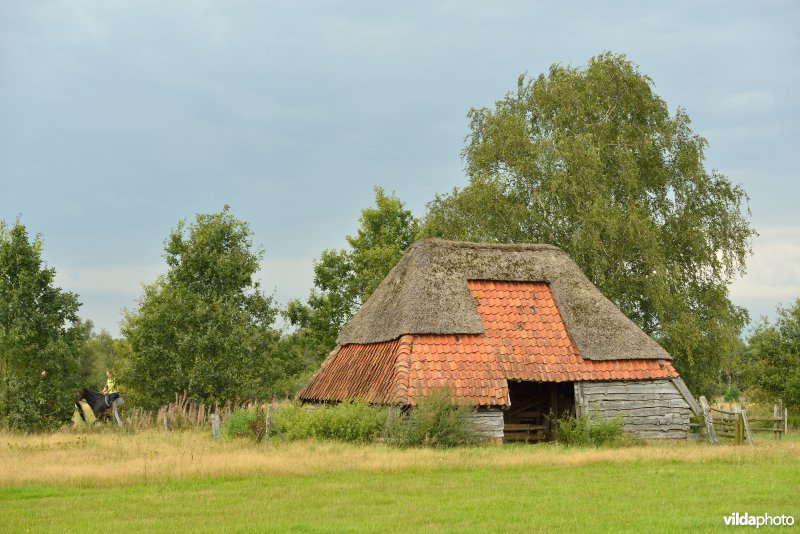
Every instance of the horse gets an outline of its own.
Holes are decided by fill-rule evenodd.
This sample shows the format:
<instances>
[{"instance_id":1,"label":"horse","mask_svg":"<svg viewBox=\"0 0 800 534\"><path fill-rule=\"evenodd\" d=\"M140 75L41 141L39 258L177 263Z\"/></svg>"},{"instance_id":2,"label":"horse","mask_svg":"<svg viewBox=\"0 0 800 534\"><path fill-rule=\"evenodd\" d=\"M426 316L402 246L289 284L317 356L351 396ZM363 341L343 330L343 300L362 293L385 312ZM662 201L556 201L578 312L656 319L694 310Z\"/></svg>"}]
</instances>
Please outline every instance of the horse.
<instances>
[{"instance_id":1,"label":"horse","mask_svg":"<svg viewBox=\"0 0 800 534\"><path fill-rule=\"evenodd\" d=\"M84 400L91 408L96 420L104 420L110 418L112 414L107 411L112 407L106 401L106 396L99 392L84 388L79 394L78 398L74 403L82 420L86 423L86 418L79 401ZM110 404L122 404L122 399L118 398Z\"/></svg>"}]
</instances>

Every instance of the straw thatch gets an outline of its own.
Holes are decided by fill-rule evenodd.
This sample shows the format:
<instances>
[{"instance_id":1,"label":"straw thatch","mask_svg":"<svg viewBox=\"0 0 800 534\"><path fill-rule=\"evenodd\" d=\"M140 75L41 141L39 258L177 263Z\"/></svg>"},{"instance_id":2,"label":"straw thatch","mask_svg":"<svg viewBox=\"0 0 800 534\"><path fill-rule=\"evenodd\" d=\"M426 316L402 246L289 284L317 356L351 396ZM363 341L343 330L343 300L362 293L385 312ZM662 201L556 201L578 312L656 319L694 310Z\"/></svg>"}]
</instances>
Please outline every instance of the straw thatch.
<instances>
[{"instance_id":1,"label":"straw thatch","mask_svg":"<svg viewBox=\"0 0 800 534\"><path fill-rule=\"evenodd\" d=\"M546 282L550 285L570 336L583 357L592 360L641 359L671 359L666 351L632 322L594 286L565 252L554 246L538 244L528 245L511 245L456 242L433 239L419 242L411 246L400 261L362 307L343 328L337 340L339 346L355 343L364 344L394 340L405 334L482 334L484 329L467 285L467 280L525 281Z\"/></svg>"}]
</instances>

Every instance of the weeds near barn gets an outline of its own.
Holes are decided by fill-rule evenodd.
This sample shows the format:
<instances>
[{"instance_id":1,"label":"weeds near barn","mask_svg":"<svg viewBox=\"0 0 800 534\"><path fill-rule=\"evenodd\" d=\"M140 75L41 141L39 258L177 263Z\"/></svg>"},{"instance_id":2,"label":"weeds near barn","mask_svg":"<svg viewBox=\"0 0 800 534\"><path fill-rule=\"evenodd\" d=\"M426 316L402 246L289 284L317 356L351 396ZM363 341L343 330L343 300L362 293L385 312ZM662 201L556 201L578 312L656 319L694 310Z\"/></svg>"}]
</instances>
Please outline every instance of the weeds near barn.
<instances>
[{"instance_id":1,"label":"weeds near barn","mask_svg":"<svg viewBox=\"0 0 800 534\"><path fill-rule=\"evenodd\" d=\"M554 437L556 441L567 446L585 446L608 447L620 446L624 444L633 445L635 441L624 435L624 420L620 417L609 420L599 420L585 416L579 417L566 416L556 419L550 415L554 422Z\"/></svg>"}]
</instances>

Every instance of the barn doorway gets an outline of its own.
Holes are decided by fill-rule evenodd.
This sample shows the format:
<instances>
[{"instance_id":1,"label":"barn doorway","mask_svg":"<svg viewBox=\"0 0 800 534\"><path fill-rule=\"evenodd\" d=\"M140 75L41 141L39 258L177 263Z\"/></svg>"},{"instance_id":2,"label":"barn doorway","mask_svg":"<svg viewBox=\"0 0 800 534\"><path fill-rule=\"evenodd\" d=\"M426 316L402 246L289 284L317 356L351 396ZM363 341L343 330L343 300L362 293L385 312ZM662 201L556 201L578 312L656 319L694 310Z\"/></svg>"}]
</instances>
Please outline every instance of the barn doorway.
<instances>
[{"instance_id":1,"label":"barn doorway","mask_svg":"<svg viewBox=\"0 0 800 534\"><path fill-rule=\"evenodd\" d=\"M517 441L526 442L548 441L552 439L552 419L566 414L575 416L574 393L574 384L570 382L554 383L516 381L508 380L510 407L504 411L504 441L509 442Z\"/></svg>"}]
</instances>

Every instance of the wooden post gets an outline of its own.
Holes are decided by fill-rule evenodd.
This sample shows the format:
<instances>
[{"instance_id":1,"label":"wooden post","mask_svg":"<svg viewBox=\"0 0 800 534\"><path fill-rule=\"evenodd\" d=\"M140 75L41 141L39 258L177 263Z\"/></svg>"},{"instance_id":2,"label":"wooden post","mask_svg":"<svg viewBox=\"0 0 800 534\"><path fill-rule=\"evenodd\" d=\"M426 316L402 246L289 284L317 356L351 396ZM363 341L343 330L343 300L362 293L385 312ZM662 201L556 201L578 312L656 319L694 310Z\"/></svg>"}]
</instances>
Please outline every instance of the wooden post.
<instances>
[{"instance_id":1,"label":"wooden post","mask_svg":"<svg viewBox=\"0 0 800 534\"><path fill-rule=\"evenodd\" d=\"M734 408L734 414L735 412L734 421L734 437L736 445L741 445L743 440L743 432L741 420L741 406L737 403Z\"/></svg>"},{"instance_id":2,"label":"wooden post","mask_svg":"<svg viewBox=\"0 0 800 534\"><path fill-rule=\"evenodd\" d=\"M784 420L783 419L784 429L784 435L788 435L788 408L784 407L784 412L783 416Z\"/></svg>"},{"instance_id":3,"label":"wooden post","mask_svg":"<svg viewBox=\"0 0 800 534\"><path fill-rule=\"evenodd\" d=\"M219 415L215 413L211 415L211 425L212 437L215 441L219 440L220 436L220 419Z\"/></svg>"},{"instance_id":4,"label":"wooden post","mask_svg":"<svg viewBox=\"0 0 800 534\"><path fill-rule=\"evenodd\" d=\"M166 410L165 410L163 414L163 423L164 431L167 432L169 431L168 416L168 414Z\"/></svg>"},{"instance_id":5,"label":"wooden post","mask_svg":"<svg viewBox=\"0 0 800 534\"><path fill-rule=\"evenodd\" d=\"M112 410L113 416L118 425L120 429L124 430L123 424L120 417L118 410L118 406L124 402L121 398L116 398L112 403Z\"/></svg>"},{"instance_id":6,"label":"wooden post","mask_svg":"<svg viewBox=\"0 0 800 534\"><path fill-rule=\"evenodd\" d=\"M264 444L265 446L269 444L270 438L271 424L272 402L268 406L265 423L265 435Z\"/></svg>"},{"instance_id":7,"label":"wooden post","mask_svg":"<svg viewBox=\"0 0 800 534\"><path fill-rule=\"evenodd\" d=\"M753 447L754 443L752 438L752 434L750 429L746 411L744 407L741 407L741 413L742 421L747 438L750 446Z\"/></svg>"},{"instance_id":8,"label":"wooden post","mask_svg":"<svg viewBox=\"0 0 800 534\"><path fill-rule=\"evenodd\" d=\"M784 429L785 431L784 425L782 420L784 417L784 408L782 399L779 399L778 402L778 413L777 413L779 421L778 422L778 426L779 430L778 435L778 439L782 441L783 433Z\"/></svg>"},{"instance_id":9,"label":"wooden post","mask_svg":"<svg viewBox=\"0 0 800 534\"><path fill-rule=\"evenodd\" d=\"M779 426L778 420L780 419L780 415L777 403L773 405L773 437L775 440L779 440L779 435L778 424Z\"/></svg>"},{"instance_id":10,"label":"wooden post","mask_svg":"<svg viewBox=\"0 0 800 534\"><path fill-rule=\"evenodd\" d=\"M707 401L705 397L701 395L700 400L705 422L705 425L709 440L712 445L718 445L719 443L713 425L713 421Z\"/></svg>"}]
</instances>

